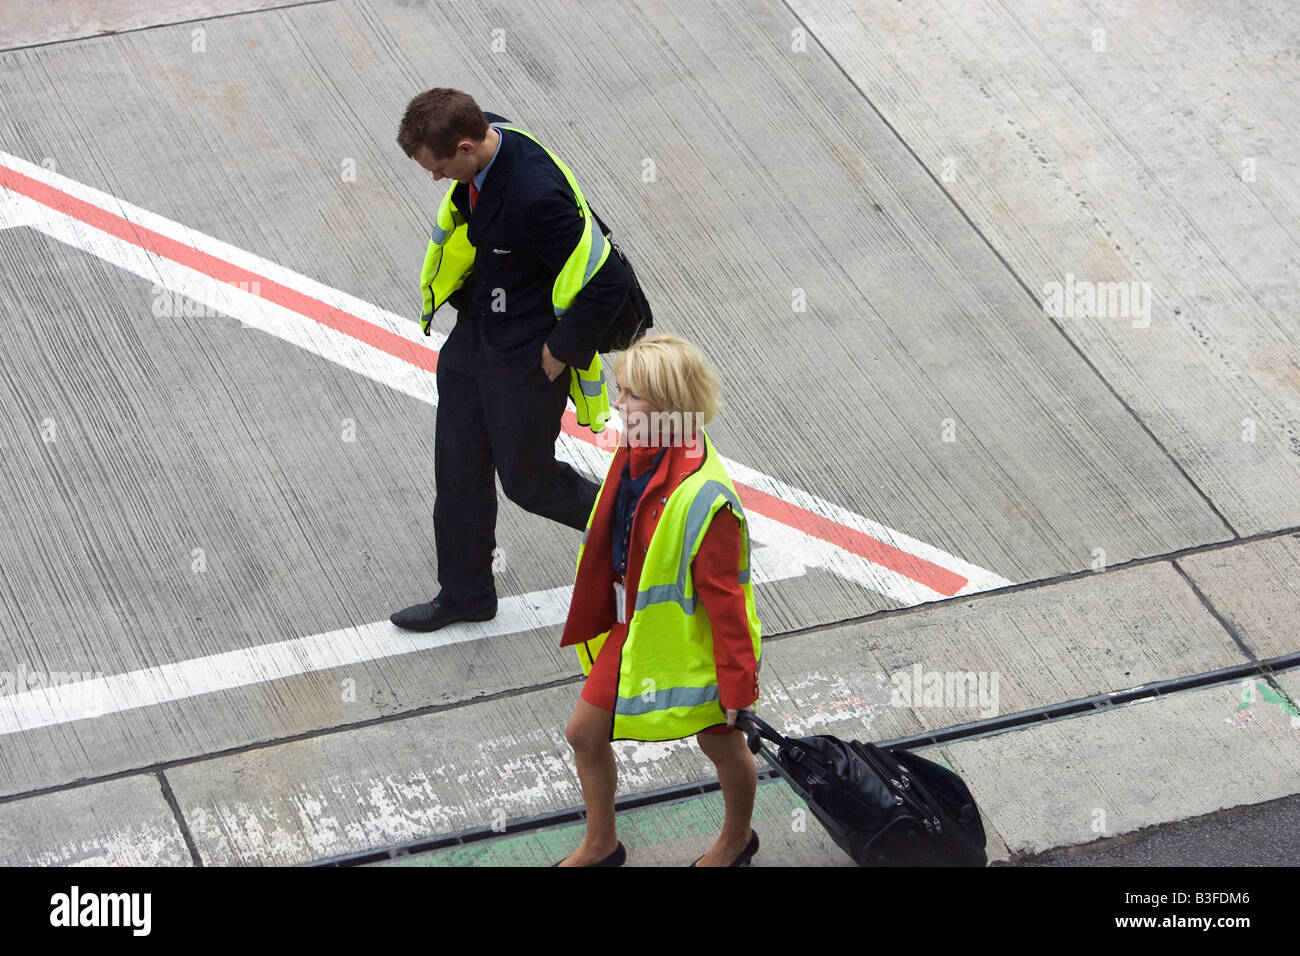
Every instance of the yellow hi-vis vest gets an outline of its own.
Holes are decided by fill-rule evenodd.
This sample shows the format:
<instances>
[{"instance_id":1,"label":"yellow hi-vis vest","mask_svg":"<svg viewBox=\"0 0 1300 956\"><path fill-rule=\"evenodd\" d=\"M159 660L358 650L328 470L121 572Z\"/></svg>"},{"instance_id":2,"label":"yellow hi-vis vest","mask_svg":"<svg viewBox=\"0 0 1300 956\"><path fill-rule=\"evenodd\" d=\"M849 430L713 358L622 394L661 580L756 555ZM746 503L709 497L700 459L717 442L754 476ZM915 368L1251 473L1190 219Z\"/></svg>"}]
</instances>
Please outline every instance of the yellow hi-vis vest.
<instances>
[{"instance_id":1,"label":"yellow hi-vis vest","mask_svg":"<svg viewBox=\"0 0 1300 956\"><path fill-rule=\"evenodd\" d=\"M455 185L444 195L440 204L421 274L422 309L421 328L427 336L433 315L452 293L462 287L474 264L476 250L467 237L467 221L451 200ZM491 124L497 131L510 130L530 139L544 150L564 175L575 197L584 226L582 236L555 280L552 293L553 308L557 320L561 319L581 290L608 258L609 245L602 231L598 228L582 193L568 167L546 147L525 131L505 124ZM596 433L602 431L610 416L610 402L599 353L585 370L571 367L570 397L574 403L576 420Z\"/></svg>"},{"instance_id":2,"label":"yellow hi-vis vest","mask_svg":"<svg viewBox=\"0 0 1300 956\"><path fill-rule=\"evenodd\" d=\"M701 467L681 482L663 507L644 559L621 657L612 738L657 741L685 738L726 720L720 701L710 620L693 586L691 567L710 523L719 510L729 506L740 523L741 549L738 577L744 591L749 630L756 662L761 654L761 626L756 612L749 565L749 541L746 518L737 493L705 433L701 428L705 458ZM576 647L585 674L589 674L609 632ZM580 569L586 536L578 558Z\"/></svg>"}]
</instances>

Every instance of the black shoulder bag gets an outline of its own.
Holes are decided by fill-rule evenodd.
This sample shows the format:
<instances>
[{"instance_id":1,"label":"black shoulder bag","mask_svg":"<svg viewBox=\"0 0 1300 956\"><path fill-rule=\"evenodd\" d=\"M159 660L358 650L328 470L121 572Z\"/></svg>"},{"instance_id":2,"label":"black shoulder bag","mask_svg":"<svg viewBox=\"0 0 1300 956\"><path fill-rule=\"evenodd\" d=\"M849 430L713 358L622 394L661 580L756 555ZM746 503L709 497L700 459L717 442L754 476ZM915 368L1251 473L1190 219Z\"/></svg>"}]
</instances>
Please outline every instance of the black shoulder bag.
<instances>
[{"instance_id":1,"label":"black shoulder bag","mask_svg":"<svg viewBox=\"0 0 1300 956\"><path fill-rule=\"evenodd\" d=\"M592 214L611 248L611 254L617 257L628 272L631 282L628 295L598 345L598 351L606 354L625 349L645 334L653 324L652 312L648 301L641 287L631 263L613 239L610 231L593 209Z\"/></svg>"}]
</instances>

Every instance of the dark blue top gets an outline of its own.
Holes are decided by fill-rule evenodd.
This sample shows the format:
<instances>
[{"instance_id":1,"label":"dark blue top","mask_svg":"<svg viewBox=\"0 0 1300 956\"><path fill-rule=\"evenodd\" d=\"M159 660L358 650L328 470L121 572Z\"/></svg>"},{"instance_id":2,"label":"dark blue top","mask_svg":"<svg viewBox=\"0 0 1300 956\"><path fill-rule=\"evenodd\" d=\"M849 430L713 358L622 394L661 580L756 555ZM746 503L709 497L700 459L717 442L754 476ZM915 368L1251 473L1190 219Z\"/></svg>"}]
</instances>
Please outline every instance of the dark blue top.
<instances>
[{"instance_id":1,"label":"dark blue top","mask_svg":"<svg viewBox=\"0 0 1300 956\"><path fill-rule=\"evenodd\" d=\"M537 371L543 342L557 360L577 368L586 368L632 286L632 275L619 256L609 255L557 322L553 301L554 283L584 234L585 223L566 177L543 147L519 133L504 130L491 166L481 172L479 199L470 210L468 184L453 184L452 200L467 219L466 239L477 249L472 270L464 285L450 296L447 303L458 311L457 321L439 356L440 368L511 386ZM489 122L506 122L505 117L487 112Z\"/></svg>"},{"instance_id":2,"label":"dark blue top","mask_svg":"<svg viewBox=\"0 0 1300 956\"><path fill-rule=\"evenodd\" d=\"M613 562L616 576L623 577L626 571L630 546L630 537L635 510L653 476L656 472L667 448L659 450L648 468L635 479L631 478L630 472L631 456L625 461L616 498L613 519Z\"/></svg>"}]
</instances>

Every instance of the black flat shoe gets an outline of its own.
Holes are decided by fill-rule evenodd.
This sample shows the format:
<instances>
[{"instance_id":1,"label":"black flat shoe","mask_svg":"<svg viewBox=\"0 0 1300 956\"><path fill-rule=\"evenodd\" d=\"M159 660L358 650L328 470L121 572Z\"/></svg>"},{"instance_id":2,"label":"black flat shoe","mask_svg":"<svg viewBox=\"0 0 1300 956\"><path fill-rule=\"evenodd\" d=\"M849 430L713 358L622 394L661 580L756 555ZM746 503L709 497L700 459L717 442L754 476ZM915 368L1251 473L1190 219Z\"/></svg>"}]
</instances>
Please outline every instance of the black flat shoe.
<instances>
[{"instance_id":1,"label":"black flat shoe","mask_svg":"<svg viewBox=\"0 0 1300 956\"><path fill-rule=\"evenodd\" d=\"M756 831L751 830L751 837L747 845L733 861L729 866L733 867L748 866L759 849L759 838ZM702 855L689 865L694 868L704 856Z\"/></svg>"},{"instance_id":2,"label":"black flat shoe","mask_svg":"<svg viewBox=\"0 0 1300 956\"><path fill-rule=\"evenodd\" d=\"M599 862L587 865L590 867L620 867L624 865L627 856L625 848L623 844L619 842L615 850L610 854ZM551 867L558 867L563 860L553 863Z\"/></svg>"},{"instance_id":3,"label":"black flat shoe","mask_svg":"<svg viewBox=\"0 0 1300 956\"><path fill-rule=\"evenodd\" d=\"M441 600L436 599L430 602L406 608L391 615L389 620L397 627L416 632L431 632L460 621L487 621L495 617L497 612L496 601L489 605L466 609L449 606Z\"/></svg>"}]
</instances>

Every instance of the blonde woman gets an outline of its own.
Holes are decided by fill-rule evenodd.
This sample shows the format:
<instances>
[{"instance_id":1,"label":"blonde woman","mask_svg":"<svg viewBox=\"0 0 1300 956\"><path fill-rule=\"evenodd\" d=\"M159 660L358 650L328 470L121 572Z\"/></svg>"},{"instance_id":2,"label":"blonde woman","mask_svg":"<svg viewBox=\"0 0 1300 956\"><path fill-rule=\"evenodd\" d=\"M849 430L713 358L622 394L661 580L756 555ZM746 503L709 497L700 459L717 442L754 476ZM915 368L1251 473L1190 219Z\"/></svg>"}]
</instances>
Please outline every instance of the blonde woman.
<instances>
[{"instance_id":1,"label":"blonde woman","mask_svg":"<svg viewBox=\"0 0 1300 956\"><path fill-rule=\"evenodd\" d=\"M721 389L717 373L697 348L678 337L657 335L640 339L618 358L614 372L620 387L615 404L624 422L623 438L595 504L579 556L574 595L560 646L575 646L587 678L567 729L587 809L586 840L560 866L620 866L627 855L615 832L616 763L610 741L618 739L657 741L692 737L716 767L725 802L724 829L714 845L695 863L701 866L746 866L759 848L750 824L757 781L756 766L735 723L736 714L756 703L760 631L750 582L748 529L739 498L702 426L715 416Z\"/></svg>"}]
</instances>

